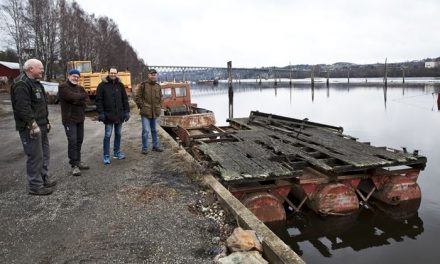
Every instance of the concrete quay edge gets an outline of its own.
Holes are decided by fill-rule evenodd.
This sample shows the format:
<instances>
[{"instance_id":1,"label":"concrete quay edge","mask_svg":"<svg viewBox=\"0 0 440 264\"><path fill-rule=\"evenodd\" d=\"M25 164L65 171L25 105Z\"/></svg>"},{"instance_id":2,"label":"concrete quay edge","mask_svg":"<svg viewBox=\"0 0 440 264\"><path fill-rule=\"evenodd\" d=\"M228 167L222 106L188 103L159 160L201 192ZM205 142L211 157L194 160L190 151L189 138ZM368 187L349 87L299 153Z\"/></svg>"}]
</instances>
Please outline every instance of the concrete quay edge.
<instances>
[{"instance_id":1,"label":"concrete quay edge","mask_svg":"<svg viewBox=\"0 0 440 264\"><path fill-rule=\"evenodd\" d=\"M258 237L262 239L263 251L263 255L269 263L278 264L300 264L305 263L296 253L277 236L247 208L236 198L216 179L211 175L205 175L203 181L208 186L217 194L217 196L228 211L232 213L238 223L238 225L246 229L250 229L255 231ZM181 149L181 153L184 157L186 161L197 165L197 161L188 153L167 133L163 129L159 127L158 132L174 147Z\"/></svg>"}]
</instances>

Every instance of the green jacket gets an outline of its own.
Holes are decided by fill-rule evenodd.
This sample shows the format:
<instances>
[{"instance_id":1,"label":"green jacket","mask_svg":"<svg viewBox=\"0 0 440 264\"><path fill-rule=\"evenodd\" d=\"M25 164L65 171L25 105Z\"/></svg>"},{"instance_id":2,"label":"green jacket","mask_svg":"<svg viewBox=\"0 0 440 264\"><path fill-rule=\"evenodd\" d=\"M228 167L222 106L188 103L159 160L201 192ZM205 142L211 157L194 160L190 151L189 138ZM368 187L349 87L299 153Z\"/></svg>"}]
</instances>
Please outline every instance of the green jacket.
<instances>
[{"instance_id":1,"label":"green jacket","mask_svg":"<svg viewBox=\"0 0 440 264\"><path fill-rule=\"evenodd\" d=\"M49 122L48 117L47 96L44 87L38 80L29 78L25 73L23 73L16 78L11 88L11 99L17 131L21 131L30 126L34 119L39 126L45 126Z\"/></svg>"},{"instance_id":2,"label":"green jacket","mask_svg":"<svg viewBox=\"0 0 440 264\"><path fill-rule=\"evenodd\" d=\"M137 105L140 110L140 114L148 118L157 118L160 116L161 112L162 93L160 85L158 83L149 81L148 80L141 83L138 88L136 92L135 101Z\"/></svg>"}]
</instances>

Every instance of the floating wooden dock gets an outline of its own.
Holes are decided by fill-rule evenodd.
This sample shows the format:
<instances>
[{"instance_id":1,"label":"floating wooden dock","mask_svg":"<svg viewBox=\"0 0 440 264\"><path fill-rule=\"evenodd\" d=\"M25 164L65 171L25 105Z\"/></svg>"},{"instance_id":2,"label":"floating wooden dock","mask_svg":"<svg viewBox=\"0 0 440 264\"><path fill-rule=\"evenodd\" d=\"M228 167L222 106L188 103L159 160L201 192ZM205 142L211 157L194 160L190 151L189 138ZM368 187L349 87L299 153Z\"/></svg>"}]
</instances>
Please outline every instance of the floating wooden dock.
<instances>
[{"instance_id":1,"label":"floating wooden dock","mask_svg":"<svg viewBox=\"0 0 440 264\"><path fill-rule=\"evenodd\" d=\"M343 128L339 127L302 120L258 112L252 112L248 118L235 118L227 121L231 124L227 127L206 127L202 129L177 129L176 134L197 160L208 163L215 171L223 183L238 197L242 198L259 192L265 200L275 198L287 203L297 211L305 203L315 211L326 214L339 214L358 208L360 198L364 203L372 196L390 204L396 204L401 201L420 198L420 189L416 182L419 172L424 169L427 159L416 151L410 153L404 150L373 146L369 143L360 142L354 137L343 134ZM297 206L287 198L289 192L302 202Z\"/></svg>"}]
</instances>

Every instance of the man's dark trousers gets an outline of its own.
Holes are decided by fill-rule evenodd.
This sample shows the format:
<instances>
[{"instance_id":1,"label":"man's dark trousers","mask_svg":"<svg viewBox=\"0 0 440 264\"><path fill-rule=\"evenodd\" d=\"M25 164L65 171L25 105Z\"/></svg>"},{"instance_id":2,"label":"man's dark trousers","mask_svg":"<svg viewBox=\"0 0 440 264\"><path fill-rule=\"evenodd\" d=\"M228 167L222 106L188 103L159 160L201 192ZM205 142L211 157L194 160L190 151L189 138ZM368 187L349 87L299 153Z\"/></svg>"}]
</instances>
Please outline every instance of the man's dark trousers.
<instances>
[{"instance_id":1,"label":"man's dark trousers","mask_svg":"<svg viewBox=\"0 0 440 264\"><path fill-rule=\"evenodd\" d=\"M44 126L40 126L40 135L35 138L31 138L29 129L19 131L20 139L21 139L25 154L27 155L27 161L26 165L28 182L31 189L39 189L43 187L43 183L47 181L48 177L48 169L50 157L49 143L47 133L47 128Z\"/></svg>"},{"instance_id":2,"label":"man's dark trousers","mask_svg":"<svg viewBox=\"0 0 440 264\"><path fill-rule=\"evenodd\" d=\"M68 141L68 154L69 162L72 167L76 166L80 166L79 165L81 161L81 149L83 141L84 135L84 122L80 122L82 123L65 124L64 126L66 134Z\"/></svg>"}]
</instances>

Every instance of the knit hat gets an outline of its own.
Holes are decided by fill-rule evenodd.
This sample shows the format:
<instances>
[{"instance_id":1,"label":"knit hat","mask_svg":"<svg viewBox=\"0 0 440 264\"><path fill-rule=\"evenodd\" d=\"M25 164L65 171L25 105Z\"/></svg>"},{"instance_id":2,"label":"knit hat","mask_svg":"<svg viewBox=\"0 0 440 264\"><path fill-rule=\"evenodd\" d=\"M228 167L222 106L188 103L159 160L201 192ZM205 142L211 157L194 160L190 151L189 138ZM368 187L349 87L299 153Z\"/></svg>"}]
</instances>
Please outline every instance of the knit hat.
<instances>
[{"instance_id":1,"label":"knit hat","mask_svg":"<svg viewBox=\"0 0 440 264\"><path fill-rule=\"evenodd\" d=\"M70 75L74 75L75 74L79 76L80 75L80 71L76 69L72 69L67 73Z\"/></svg>"}]
</instances>

